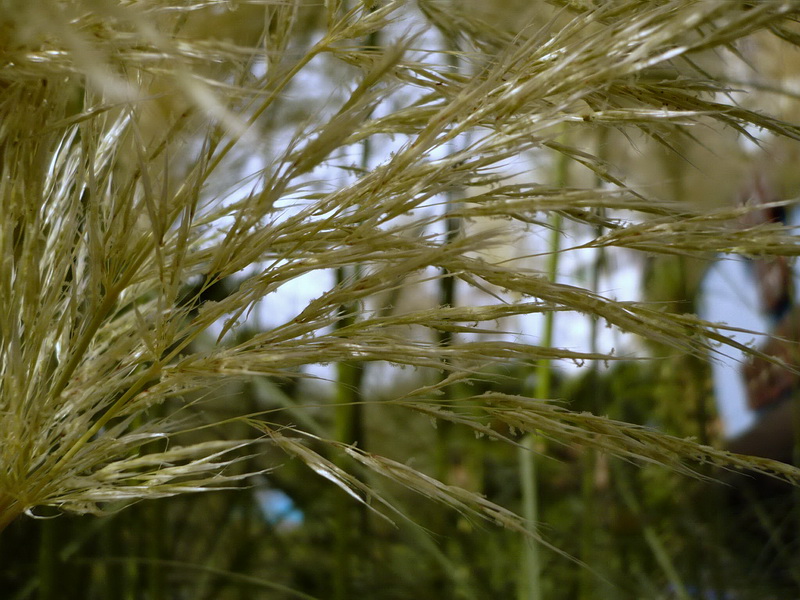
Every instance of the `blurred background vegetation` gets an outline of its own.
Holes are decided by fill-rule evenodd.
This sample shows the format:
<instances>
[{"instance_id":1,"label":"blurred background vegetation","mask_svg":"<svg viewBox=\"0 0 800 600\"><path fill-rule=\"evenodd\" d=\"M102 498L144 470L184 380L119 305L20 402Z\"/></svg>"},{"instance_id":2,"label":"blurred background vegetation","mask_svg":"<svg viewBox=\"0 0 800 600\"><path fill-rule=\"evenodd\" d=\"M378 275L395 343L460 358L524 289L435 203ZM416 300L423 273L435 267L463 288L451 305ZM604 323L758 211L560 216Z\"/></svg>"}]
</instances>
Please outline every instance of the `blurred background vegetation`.
<instances>
[{"instance_id":1,"label":"blurred background vegetation","mask_svg":"<svg viewBox=\"0 0 800 600\"><path fill-rule=\"evenodd\" d=\"M232 467L242 473L262 473L247 480L245 488L137 502L111 501L104 516L62 514L54 507L36 508L37 519L17 518L0 536L0 591L8 599L170 599L320 598L345 599L502 598L789 598L800 592L796 491L778 484L726 485L703 478L731 478L711 464L696 467L696 478L658 464L628 460L599 449L514 428L513 419L483 419L484 426L512 442L502 443L456 422L481 412L473 398L484 393L555 399L576 415L590 413L718 447L725 443L716 415L707 360L656 341L610 334L600 318L556 314L548 345L545 319L497 318L497 333L487 329L482 339L510 343L515 332L533 337L542 345L569 346L557 337L581 334L583 352L638 355L639 360L587 361L579 368L561 361L509 359L469 368L471 377L446 381L436 368L399 369L353 357L325 367L297 367L297 377L258 376L195 389L187 410L209 427L181 435L194 441L210 434L236 439L260 436L248 423L232 423L242 415L262 414L274 431L299 427L312 435L307 447L376 489L398 509L388 521L275 444L246 457ZM509 168L554 186L593 189L618 179L645 194L701 212L727 208L751 173L764 173L791 199L800 187L796 133L786 137L730 122L727 127L664 128L654 120L637 129L592 124L593 113L604 109L587 101L573 112L580 129L566 125L553 139L572 148L556 158L535 149L518 155ZM492 258L526 257L525 265L593 292L636 298L664 313L692 313L700 279L713 253L702 248L671 251L666 240L658 252L598 246L570 259L570 251L554 252L604 235L603 221L627 212L602 206L582 223L550 216L519 230L508 224L508 246L491 248ZM360 47L387 47L406 27L419 29L419 61L432 46L454 82L465 81L507 41L576 26L602 28L584 13L593 3L510 1L448 3L443 1L409 3L400 24L366 33ZM697 73L744 92L720 93L728 101L790 123L800 123L797 89L800 65L793 26L800 4L789 1L783 39L773 30L757 30L692 56L693 62L637 75L691 90ZM173 34L220 50L213 60L192 66L212 80L237 85L225 72L241 48L258 46L264 35L280 38L283 9L297 7L285 61L304 54L324 33L333 3L227 1L202 3L167 21ZM343 47L337 61L328 57L287 90L258 123L258 133L277 158L290 134L345 99L355 72ZM517 529L491 524L372 473L335 443L393 459L447 485L474 492L515 513L534 517L541 542L531 542ZM348 328L367 310L379 314L440 306L468 306L482 296L445 278L424 282L402 280L379 296L343 305L335 328ZM197 96L160 95L158 78L139 123L143 139L169 125ZM437 387L455 416L448 421L392 403L404 390ZM442 226L442 237L490 226L479 219L458 216L465 191L454 187L439 199L452 213ZM365 172L384 159L386 148L371 140L340 159L342 171ZM26 11L19 2L0 3L9 40L30 44L12 11ZM199 147L188 124L170 159L179 170ZM239 288L234 275L212 287L197 290L203 301L221 302ZM520 477L520 447L533 451L535 488L526 492ZM226 166L231 179L208 183L225 191L248 169L244 150ZM243 342L270 326L268 313L255 315L234 333ZM338 282L358 280L359 265L342 265L330 276ZM169 414L185 403L172 398L149 409L149 415ZM460 332L442 327L434 343L446 349ZM622 8L602 18L625 20L639 3L614 3ZM400 107L409 91L400 86L384 102ZM82 117L82 86L75 84L73 114ZM104 10L100 1L74 4L74 12ZM191 342L197 348L214 345L217 330ZM637 102L617 89L621 105ZM467 147L469 139L456 138L450 143ZM761 143L743 140L743 130Z\"/></svg>"}]
</instances>

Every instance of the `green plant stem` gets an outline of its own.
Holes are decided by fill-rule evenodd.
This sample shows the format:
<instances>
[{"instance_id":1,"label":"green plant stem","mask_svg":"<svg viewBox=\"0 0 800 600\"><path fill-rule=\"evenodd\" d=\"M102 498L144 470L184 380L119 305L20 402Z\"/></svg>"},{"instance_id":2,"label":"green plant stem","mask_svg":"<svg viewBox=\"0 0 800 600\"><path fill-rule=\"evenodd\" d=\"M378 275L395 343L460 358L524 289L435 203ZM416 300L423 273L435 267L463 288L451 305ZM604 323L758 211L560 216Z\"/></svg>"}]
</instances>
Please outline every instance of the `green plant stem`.
<instances>
[{"instance_id":1,"label":"green plant stem","mask_svg":"<svg viewBox=\"0 0 800 600\"><path fill-rule=\"evenodd\" d=\"M98 566L100 570L101 583L100 587L105 598L121 598L124 590L124 579L122 576L122 570L123 566L120 561L127 561L128 557L120 558L112 562L106 560L94 562L93 567ZM118 538L115 534L124 530L124 526L118 526L125 521L121 519L113 523L120 528L110 526L108 520L106 525L101 531L100 545L102 557L109 557L119 553Z\"/></svg>"},{"instance_id":2,"label":"green plant stem","mask_svg":"<svg viewBox=\"0 0 800 600\"><path fill-rule=\"evenodd\" d=\"M336 570L333 575L333 599L338 600L347 600L352 597L352 583L354 571L355 532L362 529L355 522L355 511L359 511L359 515L363 515L362 505L354 506L351 498L342 492L336 496L335 555ZM337 364L337 404L335 412L335 436L337 440L349 444L355 444L359 442L361 427L361 415L360 390L363 377L363 365L348 361ZM337 456L338 466L342 467L346 457ZM363 517L359 525L366 525Z\"/></svg>"},{"instance_id":3,"label":"green plant stem","mask_svg":"<svg viewBox=\"0 0 800 600\"><path fill-rule=\"evenodd\" d=\"M148 588L148 600L163 600L167 597L162 567L158 562L162 557L162 543L164 527L164 506L162 502L155 501L150 504L145 512L149 527L147 534L147 555L150 562L147 566Z\"/></svg>"},{"instance_id":4,"label":"green plant stem","mask_svg":"<svg viewBox=\"0 0 800 600\"><path fill-rule=\"evenodd\" d=\"M581 485L582 515L580 549L580 557L583 562L593 567L597 563L593 559L596 553L596 530L599 521L597 513L597 496L595 486L595 475L598 464L598 450L584 447L582 457L582 474ZM591 363L589 375L590 387L589 410L597 415L600 410L600 382L598 361ZM596 293L600 293L600 278L607 265L606 249L602 246L596 249L592 268L590 289ZM590 569L582 569L579 584L578 596L582 600L590 600L597 595L597 581ZM592 318L590 325L590 351L594 354L599 353L598 340L598 318ZM600 129L597 141L597 155L605 161L608 135L608 129ZM598 238L604 234L604 227L598 224L594 229L594 235ZM598 208L598 215L602 221L606 214L605 208ZM596 176L595 185L602 186L602 179Z\"/></svg>"},{"instance_id":5,"label":"green plant stem","mask_svg":"<svg viewBox=\"0 0 800 600\"><path fill-rule=\"evenodd\" d=\"M537 450L537 437L535 433L529 433L525 437L518 452L519 466L522 494L522 514L528 523L530 534L524 541L521 570L518 591L518 600L538 600L542 599L541 580L541 557L539 545L535 540L539 515L535 454ZM547 268L547 275L550 281L556 281L558 271L561 229L564 221L559 213L550 216L551 233L549 243L549 256ZM552 390L552 379L551 360L541 359L536 364L536 378L535 397L541 399L549 398ZM554 311L544 314L544 324L540 346L550 348L553 343ZM556 180L558 185L563 187L567 184L569 160L564 154L558 160L556 171Z\"/></svg>"},{"instance_id":6,"label":"green plant stem","mask_svg":"<svg viewBox=\"0 0 800 600\"><path fill-rule=\"evenodd\" d=\"M93 424L52 467L53 470L57 470L67 463L82 447L112 419L118 415L125 407L129 401L151 381L160 374L161 370L160 364L154 364L149 367L127 391L99 418Z\"/></svg>"},{"instance_id":7,"label":"green plant stem","mask_svg":"<svg viewBox=\"0 0 800 600\"><path fill-rule=\"evenodd\" d=\"M123 595L124 600L136 600L139 594L140 573L139 564L136 558L140 553L140 549L143 537L138 535L132 536L125 543L122 567L124 584ZM122 522L127 523L126 530L133 531L135 526L133 521L131 512L126 512L122 518Z\"/></svg>"},{"instance_id":8,"label":"green plant stem","mask_svg":"<svg viewBox=\"0 0 800 600\"><path fill-rule=\"evenodd\" d=\"M347 600L352 597L354 573L355 532L359 530L362 541L368 539L366 510L362 505L353 506L350 498L340 493L338 500L336 526L336 571L333 578L334 585L333 596L335 600ZM356 361L344 361L337 364L337 382L336 391L337 405L335 415L335 439L346 444L357 444L364 449L363 406L362 387L365 370L363 363ZM358 302L340 307L341 318L337 323L337 328L345 327L355 322L359 308ZM356 279L361 275L360 265L355 265L350 272L344 267L339 267L336 273L338 285L344 284L349 274ZM368 170L372 150L369 137L361 143L361 168ZM380 43L380 33L374 30L365 41L365 46L372 48L378 47ZM345 460L342 456L338 461L340 467ZM364 551L363 542L358 546Z\"/></svg>"},{"instance_id":9,"label":"green plant stem","mask_svg":"<svg viewBox=\"0 0 800 600\"><path fill-rule=\"evenodd\" d=\"M531 535L525 540L522 558L521 580L518 594L519 600L538 600L542 599L541 584L541 558L538 544L535 537L539 515L535 454L537 450L537 437L535 433L528 433L523 441L523 447L519 449L520 474L522 493L522 514L528 523ZM553 215L551 219L552 231L549 245L550 251L548 270L548 276L553 282L557 276L560 239L560 233L562 222L560 215ZM552 386L552 372L549 360L543 359L537 362L535 397L544 399L550 397ZM554 312L549 312L545 314L542 338L540 345L544 347L551 347L553 342Z\"/></svg>"},{"instance_id":10,"label":"green plant stem","mask_svg":"<svg viewBox=\"0 0 800 600\"><path fill-rule=\"evenodd\" d=\"M642 528L643 536L657 563L672 587L676 598L680 600L690 600L690 596L671 558L654 527L645 522ZM631 512L644 522L645 516L628 480L623 468L619 464L615 471L615 478L616 486L625 504Z\"/></svg>"},{"instance_id":11,"label":"green plant stem","mask_svg":"<svg viewBox=\"0 0 800 600\"><path fill-rule=\"evenodd\" d=\"M523 440L523 447L519 449L520 476L522 488L522 515L528 523L531 534L535 534L539 511L536 484L537 479L535 458L536 446L536 440L534 435L528 433ZM522 560L518 590L518 600L537 600L541 598L539 546L532 536L523 538Z\"/></svg>"},{"instance_id":12,"label":"green plant stem","mask_svg":"<svg viewBox=\"0 0 800 600\"><path fill-rule=\"evenodd\" d=\"M99 307L95 311L92 319L82 333L79 339L71 349L70 359L61 371L59 379L54 384L51 389L51 395L54 399L64 390L83 357L96 333L115 306L120 294L124 288L124 284L115 287L107 293Z\"/></svg>"},{"instance_id":13,"label":"green plant stem","mask_svg":"<svg viewBox=\"0 0 800 600\"><path fill-rule=\"evenodd\" d=\"M57 538L55 529L57 525L54 520L49 519L42 522L40 526L40 534L38 566L38 600L54 600L57 596L55 592L57 561L56 546Z\"/></svg>"}]
</instances>

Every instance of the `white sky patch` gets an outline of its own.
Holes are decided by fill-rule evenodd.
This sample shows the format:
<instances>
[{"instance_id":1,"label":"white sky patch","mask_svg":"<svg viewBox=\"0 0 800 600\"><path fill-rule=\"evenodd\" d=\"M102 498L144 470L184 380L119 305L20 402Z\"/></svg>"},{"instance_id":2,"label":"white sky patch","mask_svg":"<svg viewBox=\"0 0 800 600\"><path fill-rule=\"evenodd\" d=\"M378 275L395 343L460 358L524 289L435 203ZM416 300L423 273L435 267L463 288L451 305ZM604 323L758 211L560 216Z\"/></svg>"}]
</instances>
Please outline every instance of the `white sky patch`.
<instances>
[{"instance_id":1,"label":"white sky patch","mask_svg":"<svg viewBox=\"0 0 800 600\"><path fill-rule=\"evenodd\" d=\"M271 120L288 125L270 128L258 152L231 159L231 166L236 165L239 181L224 197L223 203L232 204L245 198L263 184L270 169L277 168L287 147L301 148L336 112L353 89L353 69L334 63L330 57L323 56L313 59L297 76L278 105ZM372 137L369 155L364 158L361 144L341 149L296 183L306 183L305 189L288 194L276 203L276 212L269 217L275 225L315 202L307 195L309 191L327 193L352 184L363 166L371 170L385 162L411 140L408 136L377 135ZM256 303L249 315L256 327L267 330L292 320L313 300L332 288L335 283L335 273L322 268L288 281ZM602 323L596 324L596 348L591 347L592 320L576 312L564 312L555 314L554 346L580 352L596 351L620 355L635 348L634 338ZM597 292L617 301L639 299L641 267L622 252L615 252L610 260L620 263L600 277ZM497 334L475 334L493 339L538 344L544 323L541 313L504 319L499 323L478 323L479 328L496 328ZM559 282L590 288L586 275L595 263L596 250L563 251L559 259ZM438 301L438 281L431 281L401 290L397 303L400 311L430 307ZM522 173L526 179L534 181L549 170L540 152L526 152L495 167L511 173ZM388 93L384 101L377 105L372 118L390 114L418 100L426 90L410 86L401 86ZM503 251L518 256L543 255L551 232L533 226L524 236L518 236L521 245ZM457 282L456 305L495 304L501 300ZM413 11L394 23L381 41L384 45L403 37L422 22ZM427 160L438 161L468 145L471 136L461 135L446 145L433 148ZM409 219L423 219L426 213L441 214L446 208L447 199L439 195L426 199ZM368 372L381 372L380 378L368 377L390 388L400 374L399 367L370 365ZM415 40L414 47L445 48L446 44L435 29L429 28ZM561 247L575 246L588 239L589 230L570 226L564 232ZM308 365L306 372L328 381L336 378L334 365ZM410 50L416 61L441 64L441 57L425 51ZM424 233L444 242L444 223L429 224ZM521 266L543 270L546 258L519 260ZM558 368L568 371L578 368L573 361L558 361ZM297 117L298 103L293 102L294 97L302 97L305 116ZM257 63L253 74L263 76L264 63ZM413 303L426 303L410 308L405 305L413 290ZM536 300L508 297L507 302ZM435 275L437 270L430 268L422 277ZM380 310L370 300L365 308ZM226 218L219 222L224 231Z\"/></svg>"},{"instance_id":2,"label":"white sky patch","mask_svg":"<svg viewBox=\"0 0 800 600\"><path fill-rule=\"evenodd\" d=\"M322 269L301 275L281 285L279 289L258 302L252 316L260 329L269 329L279 326L292 320L311 302L333 287L335 279L333 271L329 269Z\"/></svg>"}]
</instances>

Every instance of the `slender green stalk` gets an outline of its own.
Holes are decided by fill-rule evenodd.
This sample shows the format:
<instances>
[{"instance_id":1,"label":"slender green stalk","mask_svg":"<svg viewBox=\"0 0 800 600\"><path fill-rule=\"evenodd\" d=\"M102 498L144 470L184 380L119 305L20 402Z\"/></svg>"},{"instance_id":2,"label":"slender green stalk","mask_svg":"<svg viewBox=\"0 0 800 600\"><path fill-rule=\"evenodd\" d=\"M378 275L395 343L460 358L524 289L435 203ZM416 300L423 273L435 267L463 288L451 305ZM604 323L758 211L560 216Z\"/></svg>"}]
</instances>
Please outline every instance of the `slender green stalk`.
<instances>
[{"instance_id":1,"label":"slender green stalk","mask_svg":"<svg viewBox=\"0 0 800 600\"><path fill-rule=\"evenodd\" d=\"M168 597L164 575L164 570L158 561L164 558L164 532L166 524L165 519L165 507L163 502L154 502L145 506L143 511L148 529L145 535L145 553L149 561L146 567L148 600L164 600Z\"/></svg>"},{"instance_id":2,"label":"slender green stalk","mask_svg":"<svg viewBox=\"0 0 800 600\"><path fill-rule=\"evenodd\" d=\"M537 478L535 457L536 447L536 440L534 435L528 433L523 440L523 447L519 449L520 476L522 488L522 515L528 523L531 534L535 534L539 513L537 488L536 484ZM539 544L535 541L532 536L523 538L523 547L518 594L518 600L538 600L542 598L540 577L541 573Z\"/></svg>"},{"instance_id":3,"label":"slender green stalk","mask_svg":"<svg viewBox=\"0 0 800 600\"><path fill-rule=\"evenodd\" d=\"M582 455L581 495L582 515L580 545L580 557L583 562L592 566L596 564L595 560L597 539L595 534L598 523L595 477L598 460L598 452L594 449L584 447ZM600 381L598 361L593 361L588 375L590 383L589 410L595 414L599 414L600 404ZM606 248L596 248L591 273L590 289L596 293L600 293L600 279L607 266L607 255ZM578 595L581 600L589 600L596 596L598 582L590 569L581 569ZM589 345L591 353L598 353L598 319L592 318L590 324L590 336ZM599 132L597 141L598 155L601 159L605 159L608 131L604 128ZM605 228L599 224L594 227L594 234L597 238L603 235ZM606 210L602 207L597 210L600 221L604 220ZM598 177L594 180L598 187L602 185L602 180Z\"/></svg>"},{"instance_id":4,"label":"slender green stalk","mask_svg":"<svg viewBox=\"0 0 800 600\"><path fill-rule=\"evenodd\" d=\"M355 512L363 516L363 507L354 505L351 498L344 494L338 494L336 498L335 549L335 570L333 574L333 599L338 600L347 600L352 597L352 584L354 577L354 561L356 550L356 532L361 530L356 524ZM337 404L335 415L335 439L349 445L358 443L361 437L361 385L364 370L362 364L346 361L337 364L336 400ZM337 457L337 462L340 467L345 466L345 457Z\"/></svg>"},{"instance_id":5,"label":"slender green stalk","mask_svg":"<svg viewBox=\"0 0 800 600\"><path fill-rule=\"evenodd\" d=\"M675 596L680 600L690 600L691 597L684 582L680 576L668 552L657 531L651 524L647 523L640 504L631 488L632 487L624 470L624 465L617 465L614 480L622 498L629 510L643 521L642 532L647 545L660 568L673 589Z\"/></svg>"},{"instance_id":6,"label":"slender green stalk","mask_svg":"<svg viewBox=\"0 0 800 600\"><path fill-rule=\"evenodd\" d=\"M112 419L118 415L126 406L128 402L150 382L161 372L161 365L155 364L148 368L126 392L99 418L86 431L54 465L52 465L52 470L57 470L69 462L72 457L100 430Z\"/></svg>"},{"instance_id":7,"label":"slender green stalk","mask_svg":"<svg viewBox=\"0 0 800 600\"><path fill-rule=\"evenodd\" d=\"M524 542L522 557L521 574L518 595L519 600L538 600L542 599L541 580L541 558L539 544L535 541L539 512L535 455L537 451L536 433L528 433L523 441L523 446L518 450L522 496L522 514L528 524L531 534ZM563 225L563 220L560 214L554 212L550 217L551 233L549 243L549 255L547 269L547 276L550 281L555 282L558 272L561 230ZM549 399L552 389L552 372L550 359L540 359L536 366L536 376L535 397L541 399ZM547 349L553 346L554 311L548 311L545 315L540 346ZM556 177L557 185L563 187L567 185L569 160L563 155L558 159Z\"/></svg>"},{"instance_id":8,"label":"slender green stalk","mask_svg":"<svg viewBox=\"0 0 800 600\"><path fill-rule=\"evenodd\" d=\"M452 454L456 428L449 423L438 423L436 431L436 476L439 481L446 482L452 479L453 458ZM464 225L461 218L453 215L459 208L463 194L463 189L451 188L445 192L445 224L444 241L445 246L453 244L462 232ZM458 301L456 279L448 268L443 268L438 291L438 304L444 307L455 307ZM458 40L443 31L449 71L454 75L459 75L462 70L458 52L459 48ZM464 582L454 574L449 572L440 579L438 593L444 595L452 595L455 590L464 589ZM437 343L442 348L450 348L456 341L452 332L443 329L437 332ZM454 527L455 521L452 514L442 513L437 524L441 531L446 531ZM454 403L458 397L457 385L447 385L443 390L443 400L449 404ZM458 552L456 539L449 537L446 541L444 553L454 561ZM452 139L448 143L449 151L455 154L464 146L464 140ZM480 461L480 451L477 446L473 450L479 455L470 457L473 462ZM461 455L457 460L466 459Z\"/></svg>"},{"instance_id":9,"label":"slender green stalk","mask_svg":"<svg viewBox=\"0 0 800 600\"><path fill-rule=\"evenodd\" d=\"M446 481L450 467L450 458L448 454L451 440L452 428L449 424L442 423L437 426L436 442L437 446L436 457L436 476L441 481ZM447 189L444 209L446 215L444 223L445 227L444 241L445 245L452 244L462 230L462 222L460 218L452 216L452 212L457 210L459 199L456 189ZM456 281L447 268L442 268L443 277L439 280L438 291L438 302L441 306L452 307L456 305ZM455 75L461 71L457 52L459 43L452 36L445 34L445 44L448 51L447 58L448 66ZM453 344L454 338L452 331L442 329L437 332L437 342L440 347L447 348ZM454 399L454 387L450 385L443 389L444 398L448 403ZM455 153L458 149L455 140L449 140L450 150Z\"/></svg>"},{"instance_id":10,"label":"slender green stalk","mask_svg":"<svg viewBox=\"0 0 800 600\"><path fill-rule=\"evenodd\" d=\"M48 519L41 523L40 531L41 535L39 543L38 578L38 600L54 600L58 597L56 593L57 567L57 554L56 550L57 538L56 529L58 525L54 520Z\"/></svg>"},{"instance_id":11,"label":"slender green stalk","mask_svg":"<svg viewBox=\"0 0 800 600\"><path fill-rule=\"evenodd\" d=\"M105 598L121 598L124 592L125 582L123 575L124 564L120 561L127 561L128 557L121 557L114 561L99 561L92 566L100 569L100 588ZM121 518L113 523L108 519L101 531L100 543L101 555L105 557L116 557L120 554L118 531L125 531L124 526L114 527L126 521Z\"/></svg>"},{"instance_id":12,"label":"slender green stalk","mask_svg":"<svg viewBox=\"0 0 800 600\"><path fill-rule=\"evenodd\" d=\"M57 397L67 385L75 370L83 359L85 353L98 330L116 305L119 295L124 288L124 284L115 288L107 293L99 307L95 311L91 320L83 331L80 337L71 349L71 355L70 359L61 371L59 379L53 385L51 391L53 397Z\"/></svg>"},{"instance_id":13,"label":"slender green stalk","mask_svg":"<svg viewBox=\"0 0 800 600\"><path fill-rule=\"evenodd\" d=\"M365 529L368 523L364 505L354 506L350 498L340 494L337 499L336 538L336 568L333 578L333 599L338 600L347 600L353 596L354 565L357 546L360 553L365 551L364 543L369 537ZM365 370L364 363L356 361L342 361L337 364L335 427L335 439L348 445L355 444L364 450L363 403L362 387ZM336 323L337 330L357 322L359 304L356 302L340 306L340 318ZM349 279L357 280L361 274L360 264L349 269L343 266L336 270L337 285L346 285ZM361 169L367 172L372 155L371 139L367 138L361 144ZM374 30L365 41L366 47L376 49L380 46L380 33ZM346 467L342 456L336 461L340 467ZM357 544L356 537L361 537Z\"/></svg>"},{"instance_id":14,"label":"slender green stalk","mask_svg":"<svg viewBox=\"0 0 800 600\"><path fill-rule=\"evenodd\" d=\"M139 556L144 536L131 536L125 542L122 550L122 568L124 585L122 597L126 600L137 600L140 588L141 571L137 556ZM131 532L135 530L134 518L134 513L128 512L122 515L121 522L126 524L123 531Z\"/></svg>"},{"instance_id":15,"label":"slender green stalk","mask_svg":"<svg viewBox=\"0 0 800 600\"><path fill-rule=\"evenodd\" d=\"M539 518L536 463L535 456L538 450L537 435L531 432L524 437L523 447L519 449L520 471L522 494L522 515L528 523L532 535L524 540L520 587L518 594L519 600L539 600L543 597L541 589L541 557L539 545L534 539ZM561 216L556 214L551 217L550 254L548 268L548 276L553 282L557 276L558 262L558 253L560 242ZM552 387L552 373L549 360L543 359L537 362L536 373L536 384L534 394L536 398L545 399L550 396ZM544 347L552 347L554 315L552 311L545 314L543 331L540 345Z\"/></svg>"}]
</instances>

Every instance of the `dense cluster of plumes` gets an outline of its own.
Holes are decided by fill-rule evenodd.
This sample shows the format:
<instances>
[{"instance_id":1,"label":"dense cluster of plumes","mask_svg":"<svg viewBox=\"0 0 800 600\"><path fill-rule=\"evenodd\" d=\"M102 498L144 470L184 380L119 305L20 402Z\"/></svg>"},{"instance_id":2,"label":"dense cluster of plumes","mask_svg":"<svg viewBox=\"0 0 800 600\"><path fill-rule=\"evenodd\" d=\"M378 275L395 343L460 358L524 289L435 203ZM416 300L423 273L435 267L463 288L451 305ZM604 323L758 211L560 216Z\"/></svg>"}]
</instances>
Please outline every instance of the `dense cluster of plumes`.
<instances>
[{"instance_id":1,"label":"dense cluster of plumes","mask_svg":"<svg viewBox=\"0 0 800 600\"><path fill-rule=\"evenodd\" d=\"M490 395L475 397L467 414L440 398L444 387L497 360L614 360L619 357L554 347L473 339L469 334L502 317L558 311L591 315L627 332L697 355L715 351L726 337L690 315L672 315L646 305L617 302L592 290L555 283L531 268L486 258L510 221L534 228L553 213L600 229L584 247L621 247L645 252L703 255L716 251L796 255L798 246L780 226L733 230L725 225L741 208L707 213L629 188L616 170L575 141L597 129L636 130L667 146L668 134L698 123L723 125L746 134L751 125L783 137L798 138L797 126L723 101L724 85L692 60L768 29L795 43L784 27L800 14L798 2L687 1L590 3L565 1L550 26L507 31L462 11L419 0L420 20L458 48L463 73L453 69L446 46L420 49L412 33L373 47L363 42L417 8L404 1L306 7L302 1L253 1L233 12L230 2L185 3L168 0L4 2L0 11L0 428L0 527L43 504L77 512L99 511L106 504L226 486L249 474L233 465L265 444L285 450L373 507L377 492L303 443L319 432L275 427L253 415L238 416L264 434L261 440L177 437L182 431L217 431L188 418L186 409L201 390L222 378L296 377L307 364L379 361L445 370L448 376L391 402L510 442L489 421L684 470L694 459L796 475L792 468L739 457L598 416L574 413L545 401ZM399 463L330 441L364 466L437 500L523 530L524 520L475 494L448 486ZM285 323L244 336L233 335L256 303L300 276L344 268L352 271ZM439 305L412 311L354 311L368 301L414 285L429 274L499 295L505 303ZM598 185L579 189L509 175L508 162L529 152L561 156L596 174ZM319 93L301 82L316 60L342 68L348 93L318 121L291 117L294 97ZM397 139L397 149L367 168L347 167L352 177L318 186L319 171L372 139ZM232 194L244 155L261 155L264 165L246 176L242 193ZM451 236L440 235L444 222L496 221L501 227L461 228ZM415 89L414 102L384 104L397 90ZM208 290L235 278L236 286L212 301ZM413 326L435 333L410 341L405 332ZM611 219L609 210L639 215L635 220ZM283 146L263 144L272 134ZM456 190L458 202L444 202Z\"/></svg>"}]
</instances>

